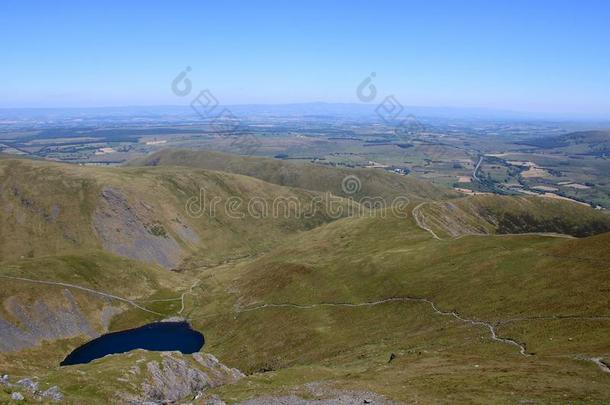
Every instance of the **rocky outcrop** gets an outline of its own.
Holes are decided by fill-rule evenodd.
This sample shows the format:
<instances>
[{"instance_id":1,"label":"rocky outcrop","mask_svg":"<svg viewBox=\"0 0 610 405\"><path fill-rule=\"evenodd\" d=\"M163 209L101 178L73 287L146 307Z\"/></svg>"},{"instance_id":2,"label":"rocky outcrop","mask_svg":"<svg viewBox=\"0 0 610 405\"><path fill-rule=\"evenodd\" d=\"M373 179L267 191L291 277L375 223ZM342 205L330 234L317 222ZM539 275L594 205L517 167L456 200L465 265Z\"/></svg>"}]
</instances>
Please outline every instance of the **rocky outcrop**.
<instances>
[{"instance_id":1,"label":"rocky outcrop","mask_svg":"<svg viewBox=\"0 0 610 405\"><path fill-rule=\"evenodd\" d=\"M183 355L178 352L167 352L162 354L161 361L151 361L146 364L147 377L141 386L141 395L136 397L124 394L120 397L125 402L135 404L147 403L156 404L179 401L185 399L199 397L206 389L236 382L245 376L239 370L227 367L211 354L196 353L191 356ZM130 370L128 374L139 375L140 371Z\"/></svg>"},{"instance_id":2,"label":"rocky outcrop","mask_svg":"<svg viewBox=\"0 0 610 405\"><path fill-rule=\"evenodd\" d=\"M38 382L33 380L29 378L25 378L18 381L17 380L17 385L22 387L27 390L33 393L37 391L38 389Z\"/></svg>"},{"instance_id":3,"label":"rocky outcrop","mask_svg":"<svg viewBox=\"0 0 610 405\"><path fill-rule=\"evenodd\" d=\"M63 399L63 395L60 390L58 386L53 386L48 389L42 392L40 395L43 399L51 400L52 401L62 401Z\"/></svg>"},{"instance_id":4,"label":"rocky outcrop","mask_svg":"<svg viewBox=\"0 0 610 405\"><path fill-rule=\"evenodd\" d=\"M212 385L212 381L208 375L201 370L190 366L185 360L169 356L164 358L160 364L157 362L149 362L147 365L147 370L150 376L149 381L143 383L142 387L144 395L147 400L158 402L169 401L176 401L194 393L199 393Z\"/></svg>"},{"instance_id":5,"label":"rocky outcrop","mask_svg":"<svg viewBox=\"0 0 610 405\"><path fill-rule=\"evenodd\" d=\"M246 376L241 371L235 368L230 368L221 363L216 357L211 354L195 353L191 356L207 370L212 374L213 386L231 384Z\"/></svg>"},{"instance_id":6,"label":"rocky outcrop","mask_svg":"<svg viewBox=\"0 0 610 405\"><path fill-rule=\"evenodd\" d=\"M36 377L32 378L25 378L21 379L15 383L11 383L8 375L3 375L0 379L0 385L11 391L11 399L14 401L21 401L27 398L37 400L35 401L56 402L62 401L64 397L58 386L52 386L45 390L40 390L38 381L36 381Z\"/></svg>"},{"instance_id":7,"label":"rocky outcrop","mask_svg":"<svg viewBox=\"0 0 610 405\"><path fill-rule=\"evenodd\" d=\"M62 289L62 299L57 303L51 304L41 300L34 301L33 305L25 304L16 296L10 297L4 301L4 307L11 317L17 320L16 324L0 317L0 351L16 351L37 345L45 340L49 341L81 336L95 337L99 335L87 317L81 310L71 292L67 289Z\"/></svg>"}]
</instances>

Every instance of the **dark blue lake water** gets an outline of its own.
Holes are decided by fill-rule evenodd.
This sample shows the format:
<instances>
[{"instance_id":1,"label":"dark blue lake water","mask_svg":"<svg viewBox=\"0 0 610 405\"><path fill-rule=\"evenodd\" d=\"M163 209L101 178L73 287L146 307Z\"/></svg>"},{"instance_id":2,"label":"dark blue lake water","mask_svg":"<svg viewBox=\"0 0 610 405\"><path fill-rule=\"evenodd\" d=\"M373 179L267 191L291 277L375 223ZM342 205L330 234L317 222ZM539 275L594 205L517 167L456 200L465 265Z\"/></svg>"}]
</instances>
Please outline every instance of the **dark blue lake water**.
<instances>
[{"instance_id":1,"label":"dark blue lake water","mask_svg":"<svg viewBox=\"0 0 610 405\"><path fill-rule=\"evenodd\" d=\"M154 351L179 351L185 354L198 352L204 344L204 336L199 332L192 329L187 322L159 322L145 325L137 328L103 335L77 348L66 357L60 364L61 366L88 363L93 360L111 354L122 353L137 349L142 349Z\"/></svg>"}]
</instances>

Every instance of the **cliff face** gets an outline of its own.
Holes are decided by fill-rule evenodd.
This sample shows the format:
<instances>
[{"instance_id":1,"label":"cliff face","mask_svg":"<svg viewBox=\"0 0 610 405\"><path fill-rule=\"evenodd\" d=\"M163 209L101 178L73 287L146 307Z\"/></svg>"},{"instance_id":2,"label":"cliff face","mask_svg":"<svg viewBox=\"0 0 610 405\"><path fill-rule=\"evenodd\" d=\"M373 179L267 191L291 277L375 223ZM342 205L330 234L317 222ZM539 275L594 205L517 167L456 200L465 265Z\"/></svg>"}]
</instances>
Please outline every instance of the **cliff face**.
<instances>
[{"instance_id":1,"label":"cliff face","mask_svg":"<svg viewBox=\"0 0 610 405\"><path fill-rule=\"evenodd\" d=\"M143 378L139 394L119 394L120 400L131 404L152 403L162 403L173 402L201 396L206 389L228 384L233 384L245 376L237 369L227 367L211 354L203 353L195 353L191 355L183 355L178 352L163 352L160 361L149 361L144 368L137 365L131 368L124 377L127 381L137 378Z\"/></svg>"},{"instance_id":2,"label":"cliff face","mask_svg":"<svg viewBox=\"0 0 610 405\"><path fill-rule=\"evenodd\" d=\"M107 188L102 191L93 219L94 228L105 250L123 257L155 263L166 268L176 267L181 261L184 253L175 238L166 230L162 224L156 222L159 215L154 211L152 207L144 203L138 204L131 204L125 195L116 189ZM198 241L197 235L192 232L191 239Z\"/></svg>"},{"instance_id":3,"label":"cliff face","mask_svg":"<svg viewBox=\"0 0 610 405\"><path fill-rule=\"evenodd\" d=\"M110 317L121 309L105 305L100 314L100 324L95 324L83 311L72 293L67 288L58 292L58 297L52 302L42 299L36 299L31 303L25 302L21 297L11 296L4 301L3 305L6 315L0 318L0 352L12 352L32 347L46 341L52 341L80 336L97 337L101 333L106 331Z\"/></svg>"}]
</instances>

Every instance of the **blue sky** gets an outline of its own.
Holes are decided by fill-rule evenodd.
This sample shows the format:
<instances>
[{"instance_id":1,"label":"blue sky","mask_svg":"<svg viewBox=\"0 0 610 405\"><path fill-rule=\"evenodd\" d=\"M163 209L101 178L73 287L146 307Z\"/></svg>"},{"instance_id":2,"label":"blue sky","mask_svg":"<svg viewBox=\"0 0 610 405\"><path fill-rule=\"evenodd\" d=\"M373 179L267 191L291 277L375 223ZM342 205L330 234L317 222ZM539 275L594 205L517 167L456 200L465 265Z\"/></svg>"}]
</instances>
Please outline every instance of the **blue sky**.
<instances>
[{"instance_id":1,"label":"blue sky","mask_svg":"<svg viewBox=\"0 0 610 405\"><path fill-rule=\"evenodd\" d=\"M189 103L169 91L172 79L187 66L193 67L190 76L195 89L209 88L223 104L313 102L357 102L355 88L369 73L376 72L375 84L381 95L394 94L405 105L500 108L509 110L610 115L610 1L332 1L213 1L147 2L108 1L90 2L3 0L0 5L0 107L69 107L178 104Z\"/></svg>"}]
</instances>

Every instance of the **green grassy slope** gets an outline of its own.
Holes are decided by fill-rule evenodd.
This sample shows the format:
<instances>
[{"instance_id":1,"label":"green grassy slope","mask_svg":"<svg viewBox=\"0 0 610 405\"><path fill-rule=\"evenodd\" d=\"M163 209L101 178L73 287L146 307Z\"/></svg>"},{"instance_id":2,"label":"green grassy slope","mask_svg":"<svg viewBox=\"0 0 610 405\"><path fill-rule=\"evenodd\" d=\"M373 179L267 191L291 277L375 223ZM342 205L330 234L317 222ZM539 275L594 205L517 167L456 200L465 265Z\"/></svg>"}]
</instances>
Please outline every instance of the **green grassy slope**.
<instances>
[{"instance_id":1,"label":"green grassy slope","mask_svg":"<svg viewBox=\"0 0 610 405\"><path fill-rule=\"evenodd\" d=\"M205 294L191 301L194 324L207 332L207 349L219 355L223 361L255 374L248 386L227 387L223 393L238 398L269 389L281 390L313 380L327 378L335 385L369 389L406 401L512 402L523 399L543 400L608 401L608 375L585 358L610 356L607 334L610 329L610 301L606 292L610 288L609 233L579 240L535 236L479 237L473 236L438 242L410 220L351 218L329 224L303 234L261 258L229 270L203 274ZM427 302L390 302L373 306L347 307L315 304L371 302L393 297L429 298L442 311L456 311L464 318L479 320L495 325L498 335L523 343L533 356L522 356L516 346L491 340L489 329L435 313ZM239 309L287 303L305 307L267 307L243 312ZM390 353L396 353L398 361L388 364Z\"/></svg>"},{"instance_id":2,"label":"green grassy slope","mask_svg":"<svg viewBox=\"0 0 610 405\"><path fill-rule=\"evenodd\" d=\"M396 400L421 403L609 402L610 373L603 372L590 358L610 359L608 336L610 329L610 232L576 240L538 235L493 235L504 232L562 232L576 235L604 231L606 215L561 201L526 198L479 196L439 204L415 201L403 211L334 220L327 210L311 217L232 218L222 210L213 215L188 215L184 207L203 185L208 196L256 198L268 201L287 196L306 203L321 192L286 187L250 177L196 168L170 166L100 169L18 159L0 159L0 319L25 330L50 321L62 326L49 337L23 350L0 352L0 370L15 378L37 376L44 386L59 384L70 403L104 403L115 400L114 392L135 390L143 377L129 371L160 355L140 352L109 357L86 365L62 368L57 365L69 351L87 340L88 327L97 332L124 329L169 316L183 316L207 337L204 350L250 375L239 383L210 390L229 402L260 395L307 394L304 384L315 381L350 390L372 390ZM100 234L133 244L139 251L150 246L166 249L168 240L175 240L184 272L170 272L158 265L109 254L114 245ZM412 211L417 207L443 239L438 241L418 224ZM124 298L119 300L67 285L71 284ZM330 187L325 172L320 175L318 190ZM494 340L488 328L516 343ZM390 184L381 182L379 191L393 196ZM64 283L60 285L34 283L27 280ZM456 228L462 238L448 238ZM491 235L463 235L474 230ZM306 178L319 174L305 169Z\"/></svg>"},{"instance_id":3,"label":"green grassy slope","mask_svg":"<svg viewBox=\"0 0 610 405\"><path fill-rule=\"evenodd\" d=\"M255 177L274 184L332 193L336 195L353 198L359 200L364 197L381 197L390 201L397 197L407 197L415 200L420 199L439 199L453 197L459 195L448 189L442 189L430 183L407 176L401 176L374 169L351 169L333 168L307 163L298 163L276 159L237 156L208 151L175 150L164 150L134 161L130 165L151 166L184 166L229 172ZM356 193L348 194L341 187L343 179L349 175L359 177L361 187Z\"/></svg>"}]
</instances>

